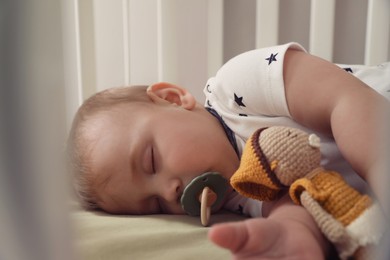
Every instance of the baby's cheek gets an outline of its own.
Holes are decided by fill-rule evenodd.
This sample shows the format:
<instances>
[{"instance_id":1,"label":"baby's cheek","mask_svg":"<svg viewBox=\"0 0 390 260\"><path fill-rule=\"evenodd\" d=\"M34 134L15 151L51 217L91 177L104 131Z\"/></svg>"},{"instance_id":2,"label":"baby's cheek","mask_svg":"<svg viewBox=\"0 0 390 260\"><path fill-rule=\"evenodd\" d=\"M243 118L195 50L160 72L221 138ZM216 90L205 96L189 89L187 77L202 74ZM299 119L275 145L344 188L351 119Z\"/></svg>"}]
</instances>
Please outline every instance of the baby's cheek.
<instances>
[{"instance_id":1,"label":"baby's cheek","mask_svg":"<svg viewBox=\"0 0 390 260\"><path fill-rule=\"evenodd\" d=\"M170 152L169 154L163 155L168 169L173 172L180 172L183 174L188 174L191 172L197 172L205 167L203 166L208 163L208 159L202 157L202 154L195 154L187 149L177 149Z\"/></svg>"}]
</instances>

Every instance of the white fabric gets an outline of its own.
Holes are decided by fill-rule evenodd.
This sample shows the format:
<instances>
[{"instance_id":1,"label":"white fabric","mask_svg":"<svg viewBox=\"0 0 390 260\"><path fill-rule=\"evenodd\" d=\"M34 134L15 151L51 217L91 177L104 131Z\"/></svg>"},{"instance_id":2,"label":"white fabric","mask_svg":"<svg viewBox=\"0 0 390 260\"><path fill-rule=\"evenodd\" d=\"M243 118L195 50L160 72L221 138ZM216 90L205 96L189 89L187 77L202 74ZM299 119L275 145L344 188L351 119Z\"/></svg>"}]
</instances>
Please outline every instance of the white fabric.
<instances>
[{"instance_id":1,"label":"white fabric","mask_svg":"<svg viewBox=\"0 0 390 260\"><path fill-rule=\"evenodd\" d=\"M228 198L227 202L225 203L224 208L232 212L246 216L255 217L261 217L262 215L262 202L260 201L249 198L244 197L240 195L236 192L233 192Z\"/></svg>"},{"instance_id":2,"label":"white fabric","mask_svg":"<svg viewBox=\"0 0 390 260\"><path fill-rule=\"evenodd\" d=\"M289 112L286 99L283 77L283 69L284 55L289 48L304 51L303 47L296 43L282 45L249 51L234 57L221 67L216 76L209 79L204 90L206 97L205 106L213 108L222 118L228 127L234 132L240 155L247 140L255 130L263 127L276 126L280 125L298 128L310 133L314 133L321 138L322 165L326 168L340 172L349 184L361 191L365 190L367 186L342 157L333 139L298 124L293 120ZM377 87L377 91L389 98L390 80L390 62L376 67L353 66L339 65L343 68L347 68L369 85Z\"/></svg>"},{"instance_id":3,"label":"white fabric","mask_svg":"<svg viewBox=\"0 0 390 260\"><path fill-rule=\"evenodd\" d=\"M336 64L340 67L351 73L372 88L385 97L390 101L390 62L386 62L376 66L354 65L350 65Z\"/></svg>"}]
</instances>

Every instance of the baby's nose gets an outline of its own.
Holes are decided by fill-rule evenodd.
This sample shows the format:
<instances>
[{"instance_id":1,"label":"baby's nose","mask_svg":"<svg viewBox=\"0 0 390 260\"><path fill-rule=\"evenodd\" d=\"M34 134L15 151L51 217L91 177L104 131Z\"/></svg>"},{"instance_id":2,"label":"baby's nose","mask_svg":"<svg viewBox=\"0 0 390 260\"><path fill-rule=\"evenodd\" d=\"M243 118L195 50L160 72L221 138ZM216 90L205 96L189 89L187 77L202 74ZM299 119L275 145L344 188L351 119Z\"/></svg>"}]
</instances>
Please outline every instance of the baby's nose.
<instances>
[{"instance_id":1,"label":"baby's nose","mask_svg":"<svg viewBox=\"0 0 390 260\"><path fill-rule=\"evenodd\" d=\"M179 200L179 198L182 188L182 183L180 179L174 178L175 179L170 179L165 182L160 184L165 186L162 187L162 196L166 201L171 202L175 202Z\"/></svg>"}]
</instances>

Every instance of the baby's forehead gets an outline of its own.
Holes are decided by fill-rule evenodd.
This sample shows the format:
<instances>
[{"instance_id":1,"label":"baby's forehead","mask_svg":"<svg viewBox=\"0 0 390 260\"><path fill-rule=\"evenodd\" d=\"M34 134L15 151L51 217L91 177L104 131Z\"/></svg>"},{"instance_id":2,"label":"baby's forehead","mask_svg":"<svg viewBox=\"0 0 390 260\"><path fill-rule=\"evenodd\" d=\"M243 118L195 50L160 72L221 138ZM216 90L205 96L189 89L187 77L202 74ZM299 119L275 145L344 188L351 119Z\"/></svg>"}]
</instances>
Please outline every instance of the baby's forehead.
<instances>
[{"instance_id":1,"label":"baby's forehead","mask_svg":"<svg viewBox=\"0 0 390 260\"><path fill-rule=\"evenodd\" d=\"M112 152L112 146L117 142L116 137L118 136L115 122L114 118L107 115L100 115L90 119L88 123L84 127L83 141L82 141L92 175L96 175L96 166L100 167L105 164L107 160Z\"/></svg>"},{"instance_id":2,"label":"baby's forehead","mask_svg":"<svg viewBox=\"0 0 390 260\"><path fill-rule=\"evenodd\" d=\"M129 131L129 129L135 121L145 116L145 113L139 113L139 109L145 110L143 105L133 103L129 104L123 103L100 111L86 118L82 126L82 131L80 143L91 153L94 148L95 150L98 143L105 143L107 147L112 142L117 142L123 131Z\"/></svg>"},{"instance_id":3,"label":"baby's forehead","mask_svg":"<svg viewBox=\"0 0 390 260\"><path fill-rule=\"evenodd\" d=\"M104 108L86 117L83 124L84 130L84 131L93 133L102 128L102 126L109 126L109 125L114 123L120 119L120 117L127 117L128 114L129 116L129 111L133 110L134 108L135 110L134 105L126 104L119 104L111 107L105 108Z\"/></svg>"},{"instance_id":4,"label":"baby's forehead","mask_svg":"<svg viewBox=\"0 0 390 260\"><path fill-rule=\"evenodd\" d=\"M93 150L96 149L96 144L105 136L112 130L113 123L112 118L102 113L98 114L100 115L95 115L86 119L80 127L80 133L77 139L78 146L82 153L85 161L87 161L91 164Z\"/></svg>"},{"instance_id":5,"label":"baby's forehead","mask_svg":"<svg viewBox=\"0 0 390 260\"><path fill-rule=\"evenodd\" d=\"M113 117L109 116L107 112L105 111L92 116L86 120L85 121L82 127L83 135L85 141L91 141L99 137L104 129L105 129L109 126L110 126L113 121Z\"/></svg>"},{"instance_id":6,"label":"baby's forehead","mask_svg":"<svg viewBox=\"0 0 390 260\"><path fill-rule=\"evenodd\" d=\"M146 112L150 110L152 106L152 102L121 102L119 103L103 109L97 113L96 112L96 116L102 118L100 119L113 120L117 117L122 117L124 116L128 118L128 117L137 118L137 117L141 111Z\"/></svg>"},{"instance_id":7,"label":"baby's forehead","mask_svg":"<svg viewBox=\"0 0 390 260\"><path fill-rule=\"evenodd\" d=\"M128 104L122 103L108 109L105 109L86 119L83 126L83 133L82 135L85 142L85 145L94 146L98 143L104 143L116 141L121 137L123 131L128 131L132 124L136 120L138 120L139 114L135 108L135 104Z\"/></svg>"}]
</instances>

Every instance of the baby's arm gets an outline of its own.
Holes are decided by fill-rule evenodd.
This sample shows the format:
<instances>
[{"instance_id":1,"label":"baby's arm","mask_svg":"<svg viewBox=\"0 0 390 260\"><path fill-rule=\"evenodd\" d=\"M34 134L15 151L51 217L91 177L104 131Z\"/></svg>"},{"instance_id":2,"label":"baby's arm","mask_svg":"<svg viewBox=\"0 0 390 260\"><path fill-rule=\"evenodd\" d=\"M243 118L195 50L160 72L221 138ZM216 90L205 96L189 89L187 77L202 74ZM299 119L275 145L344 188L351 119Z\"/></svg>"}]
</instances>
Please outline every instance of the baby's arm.
<instances>
[{"instance_id":1,"label":"baby's arm","mask_svg":"<svg viewBox=\"0 0 390 260\"><path fill-rule=\"evenodd\" d=\"M378 170L378 165L384 164L385 157L381 150L381 144L385 143L383 138L387 138L383 130L387 119L384 114L389 111L389 103L385 98L356 78L333 64L311 55L301 52L290 50L286 53L284 68L284 79L289 110L294 120L310 128L315 129L333 136L342 154L358 174L368 182L383 204L385 197L384 192L378 184L383 180L385 171Z\"/></svg>"},{"instance_id":2,"label":"baby's arm","mask_svg":"<svg viewBox=\"0 0 390 260\"><path fill-rule=\"evenodd\" d=\"M267 218L256 218L243 221L217 225L213 226L209 233L209 237L212 241L220 246L230 250L236 259L242 259L324 259L325 253L329 251L329 244L323 236L313 219L305 209L292 203L287 194L284 197L276 202L263 204L263 215Z\"/></svg>"}]
</instances>

